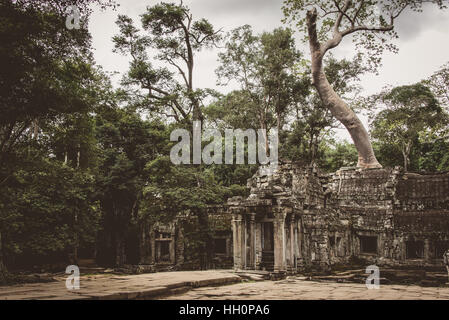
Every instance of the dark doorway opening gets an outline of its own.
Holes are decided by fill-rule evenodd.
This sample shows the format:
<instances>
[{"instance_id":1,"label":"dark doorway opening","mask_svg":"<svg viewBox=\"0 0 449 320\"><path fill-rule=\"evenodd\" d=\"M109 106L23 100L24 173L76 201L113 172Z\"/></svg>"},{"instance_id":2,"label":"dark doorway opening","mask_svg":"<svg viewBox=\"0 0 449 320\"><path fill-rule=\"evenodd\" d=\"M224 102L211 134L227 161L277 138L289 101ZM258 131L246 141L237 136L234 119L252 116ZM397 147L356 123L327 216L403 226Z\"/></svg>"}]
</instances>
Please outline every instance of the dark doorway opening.
<instances>
[{"instance_id":1,"label":"dark doorway opening","mask_svg":"<svg viewBox=\"0 0 449 320\"><path fill-rule=\"evenodd\" d=\"M274 240L273 223L271 222L265 222L267 223L263 223L263 238L262 249L266 251L273 251L274 249Z\"/></svg>"},{"instance_id":2,"label":"dark doorway opening","mask_svg":"<svg viewBox=\"0 0 449 320\"><path fill-rule=\"evenodd\" d=\"M272 272L274 269L274 228L272 222L266 222L262 224L262 267L267 270Z\"/></svg>"},{"instance_id":3,"label":"dark doorway opening","mask_svg":"<svg viewBox=\"0 0 449 320\"><path fill-rule=\"evenodd\" d=\"M361 253L372 254L377 254L378 247L377 244L377 236L360 236L360 249Z\"/></svg>"},{"instance_id":4,"label":"dark doorway opening","mask_svg":"<svg viewBox=\"0 0 449 320\"><path fill-rule=\"evenodd\" d=\"M215 253L218 254L225 254L227 253L226 246L226 239L224 238L218 238L214 240Z\"/></svg>"},{"instance_id":5,"label":"dark doorway opening","mask_svg":"<svg viewBox=\"0 0 449 320\"><path fill-rule=\"evenodd\" d=\"M157 241L156 244L157 248L156 249L158 254L157 255L157 261L160 262L170 262L170 241Z\"/></svg>"},{"instance_id":6,"label":"dark doorway opening","mask_svg":"<svg viewBox=\"0 0 449 320\"><path fill-rule=\"evenodd\" d=\"M406 255L407 259L422 259L424 256L424 242L422 241L407 241L406 244Z\"/></svg>"},{"instance_id":7,"label":"dark doorway opening","mask_svg":"<svg viewBox=\"0 0 449 320\"><path fill-rule=\"evenodd\" d=\"M449 247L449 241L436 241L434 247L434 258L437 259L443 259L443 256L447 249L448 251Z\"/></svg>"}]
</instances>

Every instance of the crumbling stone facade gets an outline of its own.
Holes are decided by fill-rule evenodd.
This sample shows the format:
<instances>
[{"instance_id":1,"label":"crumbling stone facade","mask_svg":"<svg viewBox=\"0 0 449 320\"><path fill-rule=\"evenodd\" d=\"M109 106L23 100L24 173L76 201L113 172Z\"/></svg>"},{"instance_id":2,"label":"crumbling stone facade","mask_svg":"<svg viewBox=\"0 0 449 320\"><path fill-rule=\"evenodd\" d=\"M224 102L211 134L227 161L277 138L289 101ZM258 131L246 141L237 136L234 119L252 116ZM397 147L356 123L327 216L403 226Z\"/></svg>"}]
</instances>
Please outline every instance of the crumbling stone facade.
<instances>
[{"instance_id":1,"label":"crumbling stone facade","mask_svg":"<svg viewBox=\"0 0 449 320\"><path fill-rule=\"evenodd\" d=\"M199 224L198 217L187 212L180 213L174 220L168 223L163 223L159 222L151 224L147 223L141 225L140 248L140 268L147 271L186 270L199 269L203 267L201 259L205 259L204 263L208 268L217 269L232 268L233 262L232 239L231 218L224 206L212 206L207 209L207 226L203 226L207 231L209 240L206 246L206 252L199 252L195 248L195 243L200 235Z\"/></svg>"},{"instance_id":2,"label":"crumbling stone facade","mask_svg":"<svg viewBox=\"0 0 449 320\"><path fill-rule=\"evenodd\" d=\"M247 199L233 198L228 201L228 211L232 216L234 263L234 269L246 269L267 270L281 273L296 272L302 269L316 267L327 270L333 264L348 263L354 257L379 265L406 265L421 266L442 264L442 253L449 247L449 174L423 175L404 173L399 168L362 170L354 168L344 168L331 175L323 175L315 168L305 168L295 164L282 164L274 174L267 175L260 171L247 182L252 194Z\"/></svg>"}]
</instances>

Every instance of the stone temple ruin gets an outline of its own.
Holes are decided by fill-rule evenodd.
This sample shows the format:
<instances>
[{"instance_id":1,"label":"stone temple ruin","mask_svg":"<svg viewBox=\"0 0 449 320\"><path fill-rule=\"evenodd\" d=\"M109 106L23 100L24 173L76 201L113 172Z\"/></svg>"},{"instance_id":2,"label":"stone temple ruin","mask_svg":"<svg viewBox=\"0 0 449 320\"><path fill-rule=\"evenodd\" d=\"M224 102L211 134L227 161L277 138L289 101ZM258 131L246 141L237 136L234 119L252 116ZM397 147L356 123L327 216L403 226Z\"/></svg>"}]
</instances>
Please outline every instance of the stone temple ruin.
<instances>
[{"instance_id":1,"label":"stone temple ruin","mask_svg":"<svg viewBox=\"0 0 449 320\"><path fill-rule=\"evenodd\" d=\"M315 167L304 167L290 162L279 166L274 174L268 175L261 169L247 182L251 192L248 198L236 197L228 200L227 205L209 208L209 228L212 238L209 268L234 268L238 270L263 270L279 273L294 273L309 269L328 270L334 265L348 264L355 259L380 266L404 267L442 266L442 255L449 247L449 173L422 175L402 172L400 168L390 169L368 169L344 168L333 174L323 174ZM194 269L198 267L191 260L185 246L188 241L189 216L182 215L170 225L155 224L147 232L145 254L141 255L141 264L163 267L171 266L177 269Z\"/></svg>"},{"instance_id":2,"label":"stone temple ruin","mask_svg":"<svg viewBox=\"0 0 449 320\"><path fill-rule=\"evenodd\" d=\"M292 273L308 268L326 269L335 264L349 262L351 258L359 258L377 265L398 266L402 265L417 266L441 265L444 251L449 248L449 174L421 175L401 172L400 168L362 170L354 168L344 168L331 175L324 175L314 168L306 168L292 164L282 164L274 175L269 176L258 173L247 182L252 191L248 199L234 198L228 201L228 210L232 214L234 269L267 270L282 273Z\"/></svg>"}]
</instances>

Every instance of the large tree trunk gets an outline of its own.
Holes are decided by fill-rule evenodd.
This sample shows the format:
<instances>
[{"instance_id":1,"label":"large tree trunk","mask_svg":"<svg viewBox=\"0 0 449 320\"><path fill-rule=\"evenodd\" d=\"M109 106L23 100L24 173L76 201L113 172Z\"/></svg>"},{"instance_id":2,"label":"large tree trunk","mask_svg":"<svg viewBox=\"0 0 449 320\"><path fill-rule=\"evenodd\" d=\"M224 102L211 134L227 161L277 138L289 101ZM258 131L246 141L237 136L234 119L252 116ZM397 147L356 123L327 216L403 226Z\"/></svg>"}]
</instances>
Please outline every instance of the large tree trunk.
<instances>
[{"instance_id":1,"label":"large tree trunk","mask_svg":"<svg viewBox=\"0 0 449 320\"><path fill-rule=\"evenodd\" d=\"M404 171L407 172L408 170L408 158L407 154L403 151L402 153L403 155L403 159Z\"/></svg>"},{"instance_id":2,"label":"large tree trunk","mask_svg":"<svg viewBox=\"0 0 449 320\"><path fill-rule=\"evenodd\" d=\"M316 26L317 14L316 10L312 10L307 13L307 18L309 37L309 42L312 59L312 76L313 84L317 90L322 101L331 112L333 116L343 124L349 132L351 136L358 153L358 167L367 168L380 168L382 167L376 159L368 133L360 120L352 110L338 95L333 89L328 80L324 72L323 63L323 59L326 52L318 40Z\"/></svg>"},{"instance_id":3,"label":"large tree trunk","mask_svg":"<svg viewBox=\"0 0 449 320\"><path fill-rule=\"evenodd\" d=\"M404 147L402 151L404 164L404 171L407 172L408 170L408 164L410 163L410 159L409 159L411 147L411 142L407 142Z\"/></svg>"}]
</instances>

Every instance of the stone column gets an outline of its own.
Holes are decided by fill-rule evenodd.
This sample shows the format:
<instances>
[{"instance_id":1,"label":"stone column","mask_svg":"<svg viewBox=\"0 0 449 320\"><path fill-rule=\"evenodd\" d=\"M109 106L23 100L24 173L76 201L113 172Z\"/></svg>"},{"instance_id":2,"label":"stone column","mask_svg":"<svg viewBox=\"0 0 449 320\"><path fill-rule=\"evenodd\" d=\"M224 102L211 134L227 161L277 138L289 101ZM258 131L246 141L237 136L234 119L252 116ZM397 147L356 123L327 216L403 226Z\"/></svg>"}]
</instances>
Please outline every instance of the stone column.
<instances>
[{"instance_id":1,"label":"stone column","mask_svg":"<svg viewBox=\"0 0 449 320\"><path fill-rule=\"evenodd\" d=\"M234 269L242 269L242 258L243 254L242 249L242 240L243 240L241 236L242 234L242 214L233 214L232 226L233 228L233 247L234 265Z\"/></svg>"},{"instance_id":2,"label":"stone column","mask_svg":"<svg viewBox=\"0 0 449 320\"><path fill-rule=\"evenodd\" d=\"M281 273L286 272L285 257L285 213L277 213L273 222L274 236L274 272L279 272Z\"/></svg>"},{"instance_id":3,"label":"stone column","mask_svg":"<svg viewBox=\"0 0 449 320\"><path fill-rule=\"evenodd\" d=\"M155 263L156 261L156 252L155 237L155 233L153 229L151 229L150 234L150 239L151 257L151 263Z\"/></svg>"},{"instance_id":4,"label":"stone column","mask_svg":"<svg viewBox=\"0 0 449 320\"><path fill-rule=\"evenodd\" d=\"M170 261L173 265L174 264L176 263L175 256L175 247L176 249L175 244L176 246L175 239L175 232L174 230L171 234L171 239L172 239L169 244Z\"/></svg>"},{"instance_id":5,"label":"stone column","mask_svg":"<svg viewBox=\"0 0 449 320\"><path fill-rule=\"evenodd\" d=\"M243 214L241 220L241 226L239 235L240 237L241 263L240 269L245 269L247 265L247 219L246 215Z\"/></svg>"},{"instance_id":6,"label":"stone column","mask_svg":"<svg viewBox=\"0 0 449 320\"><path fill-rule=\"evenodd\" d=\"M250 244L249 242L250 250L250 259L247 264L247 268L250 269L255 269L256 267L256 254L255 235L256 237L255 230L255 213L251 213L249 217L250 229L250 236L249 234L250 240Z\"/></svg>"},{"instance_id":7,"label":"stone column","mask_svg":"<svg viewBox=\"0 0 449 320\"><path fill-rule=\"evenodd\" d=\"M297 271L296 270L296 252L295 248L296 240L296 231L295 233L296 228L295 227L296 221L292 214L290 221L290 252L291 270Z\"/></svg>"},{"instance_id":8,"label":"stone column","mask_svg":"<svg viewBox=\"0 0 449 320\"><path fill-rule=\"evenodd\" d=\"M150 242L148 229L149 229L147 221L146 222L145 220L141 222L140 229L140 238L139 236L140 244L140 257L139 264L144 264L144 265L152 263L151 262L151 250L150 246L151 244Z\"/></svg>"},{"instance_id":9,"label":"stone column","mask_svg":"<svg viewBox=\"0 0 449 320\"><path fill-rule=\"evenodd\" d=\"M256 241L255 249L256 255L255 268L256 270L260 268L261 259L262 255L262 223L256 223L255 228L255 243Z\"/></svg>"},{"instance_id":10,"label":"stone column","mask_svg":"<svg viewBox=\"0 0 449 320\"><path fill-rule=\"evenodd\" d=\"M184 221L181 221L178 225L176 229L177 231L177 236L175 240L175 246L176 250L175 251L175 255L176 265L181 266L184 262L184 240L183 225Z\"/></svg>"},{"instance_id":11,"label":"stone column","mask_svg":"<svg viewBox=\"0 0 449 320\"><path fill-rule=\"evenodd\" d=\"M430 250L431 246L430 245L430 241L429 239L425 239L424 242L424 247L423 258L425 259L426 263L431 262L431 255Z\"/></svg>"}]
</instances>

